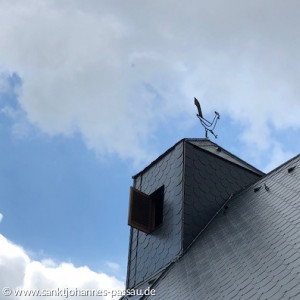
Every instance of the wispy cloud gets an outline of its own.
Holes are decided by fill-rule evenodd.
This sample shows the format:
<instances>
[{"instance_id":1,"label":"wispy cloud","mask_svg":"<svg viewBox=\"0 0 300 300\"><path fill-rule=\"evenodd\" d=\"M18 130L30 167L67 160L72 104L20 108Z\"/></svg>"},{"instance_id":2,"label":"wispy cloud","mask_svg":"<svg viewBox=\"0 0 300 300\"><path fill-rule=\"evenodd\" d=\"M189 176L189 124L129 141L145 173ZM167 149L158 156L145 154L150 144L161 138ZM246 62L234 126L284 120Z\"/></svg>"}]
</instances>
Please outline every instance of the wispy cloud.
<instances>
[{"instance_id":1,"label":"wispy cloud","mask_svg":"<svg viewBox=\"0 0 300 300\"><path fill-rule=\"evenodd\" d=\"M264 171L267 172L268 172L272 170L288 160L295 156L298 153L294 153L290 151L285 151L283 150L281 145L279 144L276 145L275 144L270 154L269 161L269 162L266 166Z\"/></svg>"},{"instance_id":2,"label":"wispy cloud","mask_svg":"<svg viewBox=\"0 0 300 300\"><path fill-rule=\"evenodd\" d=\"M1 223L3 219L3 216L0 212L0 223Z\"/></svg>"},{"instance_id":3,"label":"wispy cloud","mask_svg":"<svg viewBox=\"0 0 300 300\"><path fill-rule=\"evenodd\" d=\"M30 121L49 135L63 134L68 135L80 131L87 146L95 150L99 156L106 154L116 154L123 158L131 158L137 162L149 160L152 155L153 136L158 127L183 128L182 124L195 113L192 100L195 95L204 100L206 113L216 108L243 126L242 141L258 150L264 151L272 146L275 138L270 134L270 125L277 130L285 130L289 128L300 128L300 107L298 82L300 78L300 43L298 37L300 33L299 19L296 13L300 7L296 1L287 6L278 0L272 1L272 6L260 1L243 2L218 0L211 2L190 1L189 5L175 4L169 0L159 3L134 1L126 5L121 1L108 3L71 1L40 1L30 1L22 2L1 1L0 7L0 54L2 61L9 69L18 72L24 82L19 100Z\"/></svg>"},{"instance_id":4,"label":"wispy cloud","mask_svg":"<svg viewBox=\"0 0 300 300\"><path fill-rule=\"evenodd\" d=\"M106 261L106 265L111 269L114 271L116 271L120 270L120 265L117 263L108 261L107 263Z\"/></svg>"}]
</instances>

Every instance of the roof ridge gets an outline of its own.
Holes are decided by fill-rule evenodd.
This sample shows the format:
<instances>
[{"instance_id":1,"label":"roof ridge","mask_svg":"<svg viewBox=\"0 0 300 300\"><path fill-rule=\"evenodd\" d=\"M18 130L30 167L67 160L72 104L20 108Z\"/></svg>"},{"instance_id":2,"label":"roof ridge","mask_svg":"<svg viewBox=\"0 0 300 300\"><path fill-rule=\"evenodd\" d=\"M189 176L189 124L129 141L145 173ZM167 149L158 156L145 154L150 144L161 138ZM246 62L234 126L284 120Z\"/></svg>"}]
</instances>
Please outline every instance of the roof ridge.
<instances>
[{"instance_id":1,"label":"roof ridge","mask_svg":"<svg viewBox=\"0 0 300 300\"><path fill-rule=\"evenodd\" d=\"M263 176L265 175L265 173L241 159L237 156L233 154L219 145L212 142L217 148L221 148L224 153L225 153L232 158L235 159L241 163L238 163L227 159L221 156L216 155L216 154L211 151L206 149L206 148L199 146L190 142L190 140L187 140L186 142L200 150L215 156L219 157L219 158L237 166L258 175Z\"/></svg>"},{"instance_id":2,"label":"roof ridge","mask_svg":"<svg viewBox=\"0 0 300 300\"><path fill-rule=\"evenodd\" d=\"M260 173L264 174L266 174L255 167L244 160L237 156L231 152L227 150L221 146L220 146L217 144L211 141L209 141L218 147L220 147L230 156L237 159L248 166L255 169L256 171Z\"/></svg>"},{"instance_id":3,"label":"roof ridge","mask_svg":"<svg viewBox=\"0 0 300 300\"><path fill-rule=\"evenodd\" d=\"M131 177L134 179L138 177L138 176L146 171L150 168L157 162L170 152L178 145L183 142L196 141L207 141L211 143L217 147L219 147L227 154L233 158L238 160L242 163L255 170L255 172L259 173L260 174L266 174L237 156L233 154L224 148L213 142L208 138L183 138L177 142L173 145L151 162L143 169ZM205 150L205 149L198 147L199 148L203 150Z\"/></svg>"}]
</instances>

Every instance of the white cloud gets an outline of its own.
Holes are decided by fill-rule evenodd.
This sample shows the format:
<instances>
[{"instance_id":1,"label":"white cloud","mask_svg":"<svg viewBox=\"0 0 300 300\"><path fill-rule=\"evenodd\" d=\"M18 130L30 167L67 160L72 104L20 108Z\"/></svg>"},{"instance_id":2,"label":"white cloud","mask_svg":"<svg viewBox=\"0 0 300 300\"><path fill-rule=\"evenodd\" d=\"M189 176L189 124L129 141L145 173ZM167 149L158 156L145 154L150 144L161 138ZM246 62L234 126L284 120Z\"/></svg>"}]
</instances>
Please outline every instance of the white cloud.
<instances>
[{"instance_id":1,"label":"white cloud","mask_svg":"<svg viewBox=\"0 0 300 300\"><path fill-rule=\"evenodd\" d=\"M7 240L3 235L0 235L0 284L1 288L6 287L13 289L21 289L28 290L33 289L46 290L54 290L58 288L64 289L65 288L83 290L94 290L92 289L115 291L124 289L123 283L114 277L101 273L97 273L91 270L87 267L76 267L70 263L63 263L57 264L52 260L35 261L30 259L26 252L20 247ZM35 299L38 297L24 297L22 298L13 296L9 299ZM91 299L91 297L71 297L74 299ZM52 298L44 297L48 299L66 299L62 296ZM96 299L111 299L111 297L98 297ZM38 299L43 299L40 296Z\"/></svg>"},{"instance_id":2,"label":"white cloud","mask_svg":"<svg viewBox=\"0 0 300 300\"><path fill-rule=\"evenodd\" d=\"M45 259L44 259L41 261L42 265L46 266L44 267L49 267L56 268L58 265L55 261L49 258Z\"/></svg>"},{"instance_id":3,"label":"white cloud","mask_svg":"<svg viewBox=\"0 0 300 300\"><path fill-rule=\"evenodd\" d=\"M184 3L145 1L122 2L40 1L23 1L0 1L0 51L1 63L11 70L16 71L23 78L23 89L20 95L20 102L30 121L46 133L69 135L78 130L89 147L95 149L100 156L104 154L116 154L124 158L132 158L136 161L148 160L151 155L150 147L153 135L158 126L168 127L166 120L174 127L175 119L186 124L186 119L193 118L197 122L192 100L195 95L203 101L205 113L217 108L244 126L243 141L265 151L272 144L271 125L278 130L290 128L300 128L300 105L298 87L300 76L300 30L298 14L300 4L296 2L285 5L279 0L272 1L272 5L256 0L249 2L215 0L209 2L189 1L188 5Z\"/></svg>"},{"instance_id":4,"label":"white cloud","mask_svg":"<svg viewBox=\"0 0 300 300\"><path fill-rule=\"evenodd\" d=\"M3 219L3 216L0 212L0 223L1 223Z\"/></svg>"},{"instance_id":5,"label":"white cloud","mask_svg":"<svg viewBox=\"0 0 300 300\"><path fill-rule=\"evenodd\" d=\"M111 269L115 271L116 271L120 270L120 265L119 264L114 262L108 262L110 261L106 262L106 265Z\"/></svg>"}]
</instances>

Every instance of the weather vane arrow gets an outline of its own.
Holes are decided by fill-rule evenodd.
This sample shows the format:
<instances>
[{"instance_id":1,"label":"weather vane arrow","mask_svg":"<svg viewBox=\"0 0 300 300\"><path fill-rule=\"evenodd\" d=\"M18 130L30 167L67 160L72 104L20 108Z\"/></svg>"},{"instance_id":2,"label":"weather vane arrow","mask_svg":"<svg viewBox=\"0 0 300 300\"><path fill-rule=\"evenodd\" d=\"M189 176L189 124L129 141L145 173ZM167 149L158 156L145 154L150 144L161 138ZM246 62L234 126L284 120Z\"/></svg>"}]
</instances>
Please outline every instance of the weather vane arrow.
<instances>
[{"instance_id":1,"label":"weather vane arrow","mask_svg":"<svg viewBox=\"0 0 300 300\"><path fill-rule=\"evenodd\" d=\"M217 136L213 131L215 128L217 122L220 118L220 114L219 113L215 111L215 116L212 122L209 121L204 118L202 112L201 107L199 102L195 97L194 99L194 103L196 106L198 110L198 112L197 116L199 119L202 126L204 127L205 131L205 137L208 138L208 132L210 132L216 139L217 137Z\"/></svg>"}]
</instances>

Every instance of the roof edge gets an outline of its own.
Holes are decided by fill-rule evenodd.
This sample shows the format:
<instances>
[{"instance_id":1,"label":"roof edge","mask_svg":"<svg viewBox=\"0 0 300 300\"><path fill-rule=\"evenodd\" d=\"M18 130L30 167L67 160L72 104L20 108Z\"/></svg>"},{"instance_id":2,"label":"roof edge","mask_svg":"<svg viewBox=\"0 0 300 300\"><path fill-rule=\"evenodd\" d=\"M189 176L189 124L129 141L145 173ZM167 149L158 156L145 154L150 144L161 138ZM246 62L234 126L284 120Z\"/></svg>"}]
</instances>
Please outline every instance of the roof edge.
<instances>
[{"instance_id":1,"label":"roof edge","mask_svg":"<svg viewBox=\"0 0 300 300\"><path fill-rule=\"evenodd\" d=\"M136 174L131 177L134 179L135 179L140 175L149 169L156 163L159 161L165 156L169 153L178 145L188 139L186 138L184 138L180 140L171 147L164 152L164 153L159 156L148 165L142 170Z\"/></svg>"},{"instance_id":2,"label":"roof edge","mask_svg":"<svg viewBox=\"0 0 300 300\"><path fill-rule=\"evenodd\" d=\"M296 159L300 157L300 153L296 155L290 159L283 163L278 166L272 170L267 173L266 173L254 183L248 187L246 187L239 192L242 192L247 189L250 188L259 182L265 179L265 178L270 176L278 170L291 162Z\"/></svg>"},{"instance_id":3,"label":"roof edge","mask_svg":"<svg viewBox=\"0 0 300 300\"><path fill-rule=\"evenodd\" d=\"M248 169L247 167L237 163L229 160L221 156L216 155L210 151L206 149L200 147L192 143L188 140L187 143L192 146L196 148L199 150L204 152L210 155L215 156L222 160L230 163L244 170L252 173L257 175L261 177L265 176L265 173L261 171L249 164L243 161L243 160L227 151L227 150L216 144L213 144L219 147L225 152L229 155L239 160L246 165L250 167Z\"/></svg>"},{"instance_id":4,"label":"roof edge","mask_svg":"<svg viewBox=\"0 0 300 300\"><path fill-rule=\"evenodd\" d=\"M262 174L260 175L264 175L267 174L263 172L247 162L234 154L222 147L216 143L210 140L209 141L217 147L219 147L230 156L238 160L242 163L246 165L255 170L255 172L253 171L254 173L256 172ZM189 138L188 141L192 141L194 140L196 141L200 139L194 138L196 139ZM205 151L209 152L208 150L201 148L203 150L207 150Z\"/></svg>"},{"instance_id":5,"label":"roof edge","mask_svg":"<svg viewBox=\"0 0 300 300\"><path fill-rule=\"evenodd\" d=\"M131 177L133 178L131 179L135 179L140 175L148 170L155 164L159 161L169 153L178 145L183 142L194 141L208 141L215 145L217 147L219 147L230 156L241 161L243 163L251 168L255 169L256 170L251 172L256 173L264 177L265 173L259 170L242 159L235 155L230 152L217 144L213 142L208 138L183 138L176 143L159 156L143 169L139 172ZM198 147L200 149L205 151L205 149ZM248 168L243 167L246 169Z\"/></svg>"}]
</instances>

